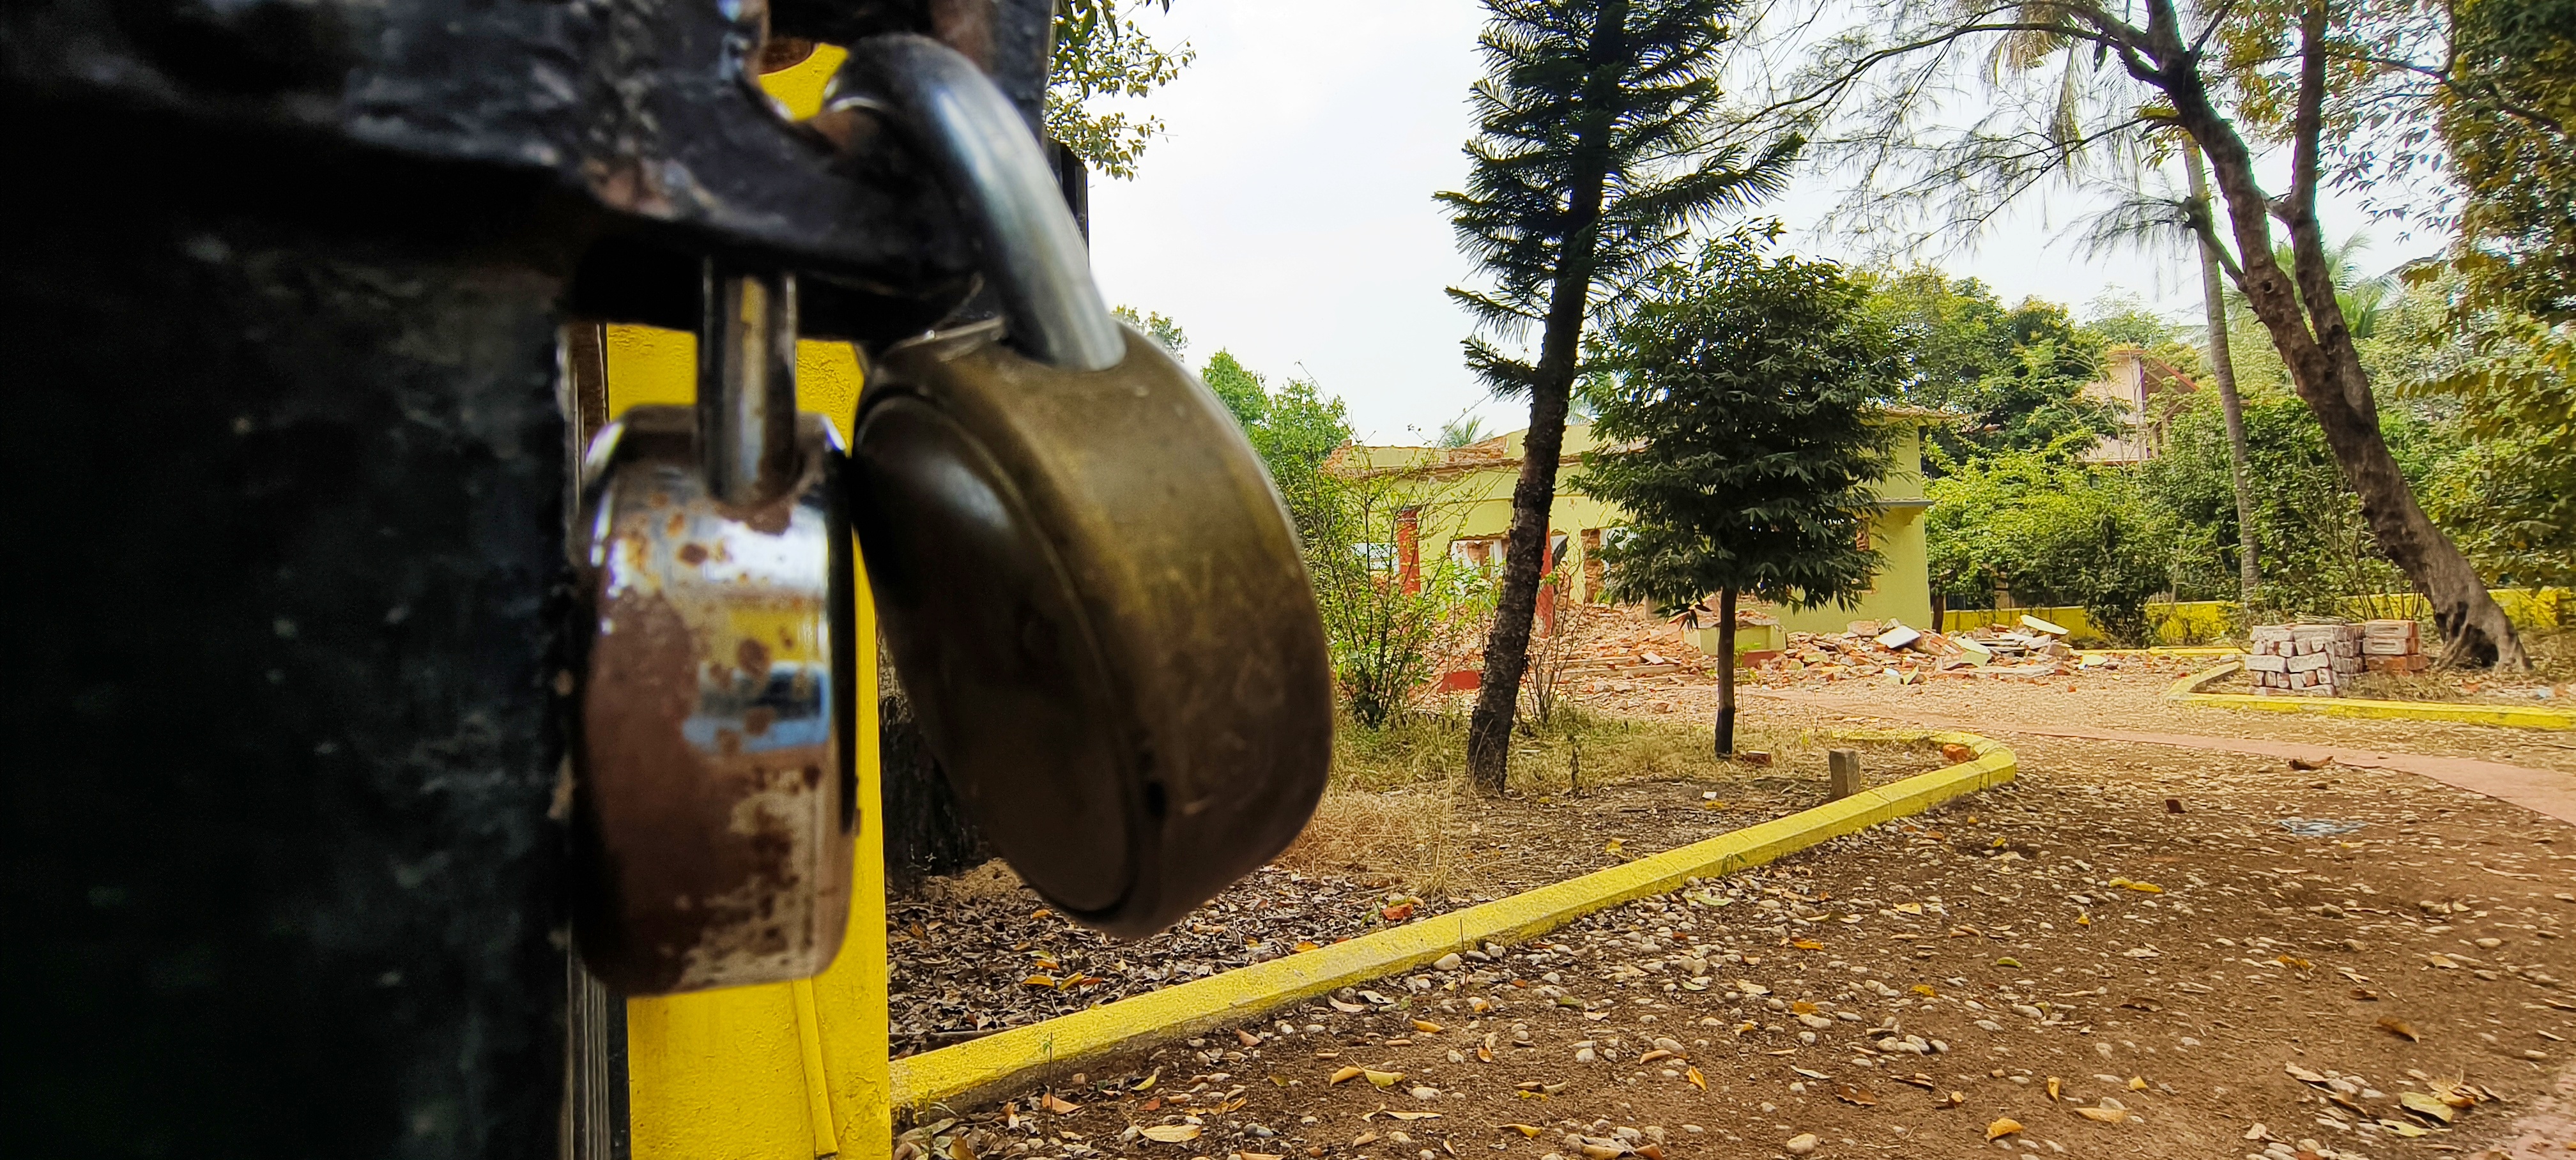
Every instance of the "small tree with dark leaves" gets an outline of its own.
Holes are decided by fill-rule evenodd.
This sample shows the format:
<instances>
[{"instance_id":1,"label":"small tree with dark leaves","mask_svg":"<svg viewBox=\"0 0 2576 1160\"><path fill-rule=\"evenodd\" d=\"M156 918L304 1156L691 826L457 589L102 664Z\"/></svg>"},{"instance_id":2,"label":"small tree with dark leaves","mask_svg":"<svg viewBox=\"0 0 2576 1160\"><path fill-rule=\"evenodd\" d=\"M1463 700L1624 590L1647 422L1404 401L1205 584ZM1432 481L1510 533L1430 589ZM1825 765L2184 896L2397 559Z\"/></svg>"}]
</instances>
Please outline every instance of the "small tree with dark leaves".
<instances>
[{"instance_id":1,"label":"small tree with dark leaves","mask_svg":"<svg viewBox=\"0 0 2576 1160\"><path fill-rule=\"evenodd\" d=\"M1718 594L1719 688L1714 750L1722 757L1734 752L1735 604L1746 595L1790 607L1849 604L1866 592L1881 557L1862 541L1867 519L1879 508L1874 486L1889 471L1889 428L1869 403L1899 372L1888 335L1862 315L1865 292L1830 264L1764 256L1759 239L1741 234L1706 246L1695 265L1661 271L1642 306L1613 328L1602 352L1618 374L1600 399L1594 430L1609 450L1592 452L1579 483L1589 495L1624 509L1633 521L1604 549L1607 589L1615 599L1649 602L1668 614Z\"/></svg>"}]
</instances>

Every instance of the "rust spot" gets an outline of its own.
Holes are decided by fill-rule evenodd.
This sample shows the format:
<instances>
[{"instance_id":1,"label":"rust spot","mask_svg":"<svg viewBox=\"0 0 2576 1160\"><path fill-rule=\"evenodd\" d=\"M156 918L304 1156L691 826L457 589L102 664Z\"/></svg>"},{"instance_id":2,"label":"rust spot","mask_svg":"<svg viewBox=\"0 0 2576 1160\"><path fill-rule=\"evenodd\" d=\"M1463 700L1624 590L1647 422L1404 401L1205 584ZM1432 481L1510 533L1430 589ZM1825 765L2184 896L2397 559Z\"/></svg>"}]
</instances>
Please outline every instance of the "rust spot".
<instances>
[{"instance_id":1,"label":"rust spot","mask_svg":"<svg viewBox=\"0 0 2576 1160\"><path fill-rule=\"evenodd\" d=\"M771 654L765 646L756 640L745 638L739 644L736 651L736 662L752 682L765 682L771 663Z\"/></svg>"},{"instance_id":2,"label":"rust spot","mask_svg":"<svg viewBox=\"0 0 2576 1160\"><path fill-rule=\"evenodd\" d=\"M676 554L682 562L692 565L703 564L709 557L708 550L696 542L689 542L680 547Z\"/></svg>"},{"instance_id":3,"label":"rust spot","mask_svg":"<svg viewBox=\"0 0 2576 1160\"><path fill-rule=\"evenodd\" d=\"M750 736L756 737L764 735L775 721L776 714L773 709L763 706L755 706L744 713L744 732Z\"/></svg>"}]
</instances>

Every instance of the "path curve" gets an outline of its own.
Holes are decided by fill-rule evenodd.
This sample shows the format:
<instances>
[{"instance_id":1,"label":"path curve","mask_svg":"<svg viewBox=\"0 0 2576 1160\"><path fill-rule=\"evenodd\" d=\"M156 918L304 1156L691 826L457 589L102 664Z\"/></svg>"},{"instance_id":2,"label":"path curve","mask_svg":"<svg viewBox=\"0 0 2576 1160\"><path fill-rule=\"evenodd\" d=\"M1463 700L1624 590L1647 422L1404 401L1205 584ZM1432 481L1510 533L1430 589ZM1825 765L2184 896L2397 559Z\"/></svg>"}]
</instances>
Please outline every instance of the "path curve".
<instances>
[{"instance_id":1,"label":"path curve","mask_svg":"<svg viewBox=\"0 0 2576 1160\"><path fill-rule=\"evenodd\" d=\"M2401 753L2326 744L2175 733L2051 727L1992 721L1964 722L1935 717L1894 714L1874 706L1851 708L1880 718L1942 728L2045 737L2167 746L2272 757L2314 759L2330 756L2337 764L2410 773L2519 806L2576 826L2576 778L2565 773L2477 759Z\"/></svg>"}]
</instances>

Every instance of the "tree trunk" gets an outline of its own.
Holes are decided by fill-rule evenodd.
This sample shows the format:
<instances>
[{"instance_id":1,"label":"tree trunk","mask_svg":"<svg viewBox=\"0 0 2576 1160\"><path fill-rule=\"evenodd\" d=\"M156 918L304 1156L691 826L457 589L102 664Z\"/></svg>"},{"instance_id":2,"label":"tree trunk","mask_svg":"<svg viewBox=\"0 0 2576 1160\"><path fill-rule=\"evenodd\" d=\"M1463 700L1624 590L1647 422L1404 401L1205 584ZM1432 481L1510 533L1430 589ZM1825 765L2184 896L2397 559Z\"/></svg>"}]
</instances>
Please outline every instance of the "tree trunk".
<instances>
[{"instance_id":1,"label":"tree trunk","mask_svg":"<svg viewBox=\"0 0 2576 1160\"><path fill-rule=\"evenodd\" d=\"M2233 369L2224 299L2220 258L2213 239L2203 239L2197 248L2201 273L2212 378L2219 393L2229 448L2233 496L2239 523L2240 606L2250 612L2256 604L2261 583L2257 534L2250 482L2250 460L2242 406ZM2203 157L2196 145L2183 151L2192 197L2206 211L2212 199Z\"/></svg>"},{"instance_id":2,"label":"tree trunk","mask_svg":"<svg viewBox=\"0 0 2576 1160\"><path fill-rule=\"evenodd\" d=\"M885 872L889 892L900 897L918 897L927 878L953 874L980 864L994 856L946 778L943 768L929 751L889 651L880 645L878 659L879 748Z\"/></svg>"},{"instance_id":3,"label":"tree trunk","mask_svg":"<svg viewBox=\"0 0 2576 1160\"><path fill-rule=\"evenodd\" d=\"M2321 4L2303 13L2301 83L2290 135L2294 150L2290 192L2275 202L2258 183L2251 150L2213 104L2179 32L2171 0L2152 0L2160 70L2147 77L2172 99L2176 119L2205 152L2226 206L2239 262L2230 272L2282 356L2298 394L2314 414L2381 550L2407 575L2432 606L2444 642L2442 664L2528 668L2530 664L2516 632L2464 555L2426 515L2385 442L2350 328L2336 300L2315 207L2325 84L2327 15ZM2276 215L2290 230L2294 270L2284 273L2272 256L2270 222Z\"/></svg>"},{"instance_id":4,"label":"tree trunk","mask_svg":"<svg viewBox=\"0 0 2576 1160\"><path fill-rule=\"evenodd\" d=\"M1718 636L1718 699L1715 722L1715 754L1721 760L1731 758L1734 752L1734 730L1736 713L1735 680L1736 613L1737 591L1728 587L1720 592Z\"/></svg>"},{"instance_id":5,"label":"tree trunk","mask_svg":"<svg viewBox=\"0 0 2576 1160\"><path fill-rule=\"evenodd\" d=\"M1531 380L1531 423L1524 437L1522 469L1515 486L1507 552L1493 623L1485 645L1482 679L1467 738L1468 769L1478 789L1499 794L1506 787L1509 747L1523 678L1540 577L1549 564L1548 532L1570 395L1588 309L1594 255L1609 160L1607 136L1611 131L1619 77L1612 64L1624 51L1625 0L1610 0L1601 10L1589 63L1592 68L1574 144L1564 250L1551 290L1538 363Z\"/></svg>"}]
</instances>

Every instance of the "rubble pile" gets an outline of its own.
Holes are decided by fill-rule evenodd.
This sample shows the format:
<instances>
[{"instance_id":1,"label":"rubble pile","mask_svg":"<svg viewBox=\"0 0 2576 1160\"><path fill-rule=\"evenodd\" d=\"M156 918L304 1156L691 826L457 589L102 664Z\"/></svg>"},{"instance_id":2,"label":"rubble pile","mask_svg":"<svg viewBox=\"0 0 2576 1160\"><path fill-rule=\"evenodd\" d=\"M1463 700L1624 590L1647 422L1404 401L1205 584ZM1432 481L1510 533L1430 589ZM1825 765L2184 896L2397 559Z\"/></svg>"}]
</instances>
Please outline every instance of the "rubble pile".
<instances>
[{"instance_id":1,"label":"rubble pile","mask_svg":"<svg viewBox=\"0 0 2576 1160\"><path fill-rule=\"evenodd\" d=\"M2023 616L2017 628L1984 627L1950 635L1893 622L1854 621L1843 634L1790 633L1786 650L1756 668L1758 677L1781 680L1877 678L1904 685L1935 676L1986 677L2067 676L2082 670L2119 668L2118 659L2080 656L2064 641L2067 629L2032 616Z\"/></svg>"}]
</instances>

